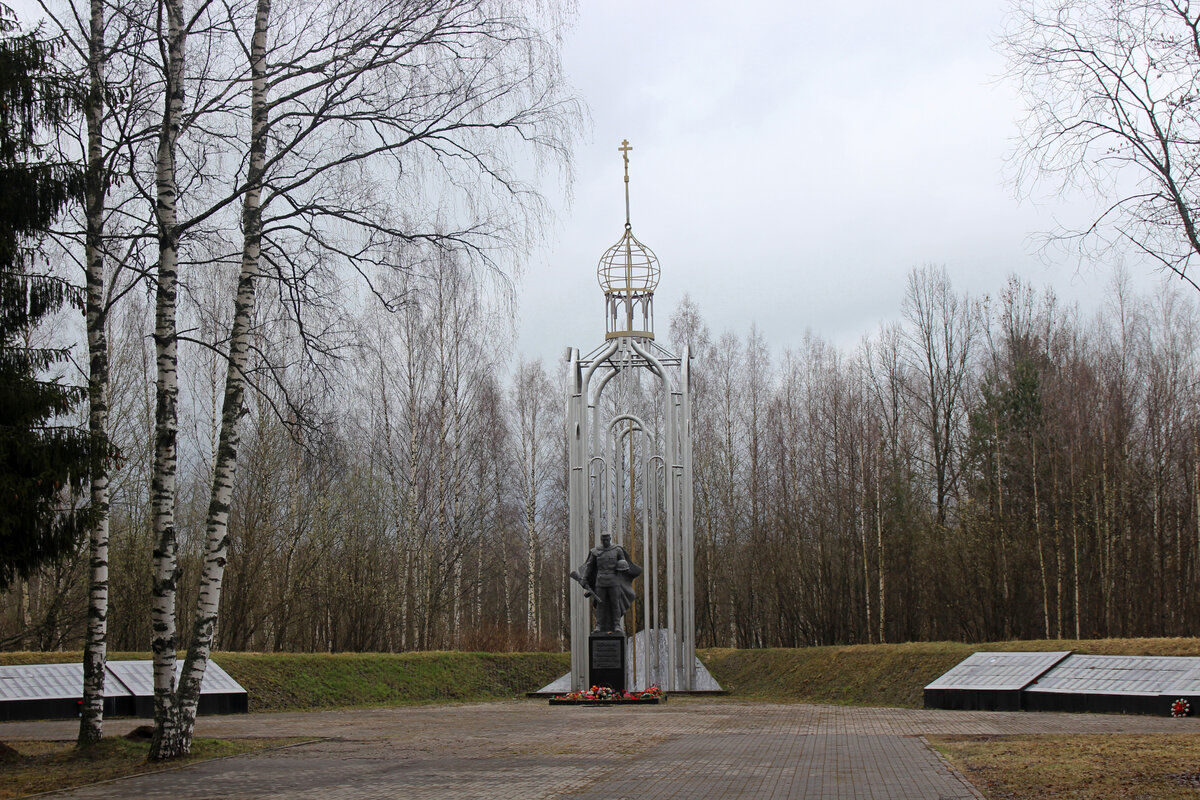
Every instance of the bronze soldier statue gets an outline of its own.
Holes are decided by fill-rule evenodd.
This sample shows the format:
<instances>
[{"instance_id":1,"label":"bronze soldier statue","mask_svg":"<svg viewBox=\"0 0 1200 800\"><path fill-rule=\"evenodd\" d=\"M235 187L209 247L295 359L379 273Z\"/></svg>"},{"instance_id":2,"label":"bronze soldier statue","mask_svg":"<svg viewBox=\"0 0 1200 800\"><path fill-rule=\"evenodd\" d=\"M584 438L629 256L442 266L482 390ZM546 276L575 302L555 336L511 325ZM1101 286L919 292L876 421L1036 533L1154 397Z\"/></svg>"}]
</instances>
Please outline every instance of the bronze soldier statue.
<instances>
[{"instance_id":1,"label":"bronze soldier statue","mask_svg":"<svg viewBox=\"0 0 1200 800\"><path fill-rule=\"evenodd\" d=\"M590 596L595 607L596 623L593 633L624 633L623 617L636 597L631 581L642 573L642 569L633 563L622 546L612 544L610 535L602 534L600 546L592 548L583 566L577 571L571 573L571 577L583 586L586 596Z\"/></svg>"}]
</instances>

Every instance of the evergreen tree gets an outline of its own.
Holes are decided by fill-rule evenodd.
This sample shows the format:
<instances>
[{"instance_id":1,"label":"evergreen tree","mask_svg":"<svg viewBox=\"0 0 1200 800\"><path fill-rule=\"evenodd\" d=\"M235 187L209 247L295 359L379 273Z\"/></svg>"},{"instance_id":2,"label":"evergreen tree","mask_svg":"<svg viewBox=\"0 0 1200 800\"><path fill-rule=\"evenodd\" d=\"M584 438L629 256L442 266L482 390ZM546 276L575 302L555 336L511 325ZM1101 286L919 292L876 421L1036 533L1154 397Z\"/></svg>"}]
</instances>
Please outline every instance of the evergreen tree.
<instances>
[{"instance_id":1,"label":"evergreen tree","mask_svg":"<svg viewBox=\"0 0 1200 800\"><path fill-rule=\"evenodd\" d=\"M67 78L54 72L54 43L42 37L39 30L22 32L13 11L0 3L0 591L18 577L26 578L40 565L75 549L91 519L79 500L88 487L88 467L93 450L87 433L62 422L86 396L83 389L48 376L69 358L67 349L31 345L32 334L67 303L82 308L82 291L54 275L37 244L67 202L82 195L83 175L78 165L48 161L41 137L78 108L78 92Z\"/></svg>"}]
</instances>

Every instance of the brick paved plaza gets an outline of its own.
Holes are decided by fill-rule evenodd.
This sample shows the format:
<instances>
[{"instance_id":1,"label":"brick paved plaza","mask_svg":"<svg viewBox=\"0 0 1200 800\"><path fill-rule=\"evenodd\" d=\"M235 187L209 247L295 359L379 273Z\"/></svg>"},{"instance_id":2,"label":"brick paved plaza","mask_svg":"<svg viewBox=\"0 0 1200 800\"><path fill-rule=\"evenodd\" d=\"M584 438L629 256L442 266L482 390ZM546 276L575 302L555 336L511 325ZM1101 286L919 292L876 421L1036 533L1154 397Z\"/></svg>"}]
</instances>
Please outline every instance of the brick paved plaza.
<instances>
[{"instance_id":1,"label":"brick paved plaza","mask_svg":"<svg viewBox=\"0 0 1200 800\"><path fill-rule=\"evenodd\" d=\"M213 761L169 772L126 779L54 795L75 798L482 798L493 800L542 798L637 799L668 798L850 798L937 800L980 796L921 739L926 734L1108 733L1200 732L1200 720L1134 716L878 709L676 697L664 706L624 708L549 707L544 700L201 718L197 733L212 736L313 736L321 740L270 752ZM29 738L72 739L77 722L0 723L0 740ZM105 725L108 735L118 735L144 721L112 720Z\"/></svg>"}]
</instances>

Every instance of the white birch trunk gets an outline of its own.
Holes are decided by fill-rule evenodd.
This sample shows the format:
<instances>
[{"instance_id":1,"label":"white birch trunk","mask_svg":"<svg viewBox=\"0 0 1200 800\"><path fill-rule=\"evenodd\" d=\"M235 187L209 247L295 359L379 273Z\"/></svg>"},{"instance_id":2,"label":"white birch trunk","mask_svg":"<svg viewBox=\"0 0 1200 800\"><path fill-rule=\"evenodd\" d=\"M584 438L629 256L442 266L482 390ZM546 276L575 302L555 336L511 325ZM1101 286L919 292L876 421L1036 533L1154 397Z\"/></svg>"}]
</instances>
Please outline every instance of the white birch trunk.
<instances>
[{"instance_id":1,"label":"white birch trunk","mask_svg":"<svg viewBox=\"0 0 1200 800\"><path fill-rule=\"evenodd\" d=\"M86 326L89 355L89 431L93 448L106 447L108 422L108 397L109 365L104 304L105 275L102 250L103 216L105 199L102 142L103 96L104 0L92 0L90 7L89 52L89 93L86 110L88 146L88 168L85 195L86 239ZM89 595L83 661L84 674L80 726L77 743L82 746L100 741L103 735L103 715L107 634L108 585L109 493L107 452L98 452L92 460L91 506L96 516L90 532L89 553Z\"/></svg>"},{"instance_id":2,"label":"white birch trunk","mask_svg":"<svg viewBox=\"0 0 1200 800\"><path fill-rule=\"evenodd\" d=\"M527 550L526 629L528 637L537 636L537 606L535 589L536 585L537 549L539 545L536 527L536 474L535 455L529 452L528 474L526 491L525 514ZM529 450L532 449L532 434L530 434Z\"/></svg>"},{"instance_id":3,"label":"white birch trunk","mask_svg":"<svg viewBox=\"0 0 1200 800\"><path fill-rule=\"evenodd\" d=\"M32 631L32 616L30 586L29 580L20 580L19 587L18 603L20 611L20 617L23 634L19 642L19 649L26 650L37 649Z\"/></svg>"},{"instance_id":4,"label":"white birch trunk","mask_svg":"<svg viewBox=\"0 0 1200 800\"><path fill-rule=\"evenodd\" d=\"M453 593L450 599L451 646L457 650L460 632L460 624L462 557L461 543L463 535L464 503L463 443L465 437L463 431L465 416L460 387L461 375L460 340L456 334L453 341L454 363L453 393L454 429L451 452L452 464L450 492L450 532L451 568Z\"/></svg>"},{"instance_id":5,"label":"white birch trunk","mask_svg":"<svg viewBox=\"0 0 1200 800\"><path fill-rule=\"evenodd\" d=\"M266 99L266 41L272 0L258 0L251 49L251 139L246 191L243 202L244 248L231 334L218 447L206 526L205 554L192 634L177 693L179 725L178 730L182 753L190 749L202 682L214 641L224 569L228 551L228 523L240 442L239 421L244 412L245 372L248 361L261 247L261 196L266 157L267 104Z\"/></svg>"},{"instance_id":6,"label":"white birch trunk","mask_svg":"<svg viewBox=\"0 0 1200 800\"><path fill-rule=\"evenodd\" d=\"M872 597L869 562L869 538L867 518L867 513L869 506L869 491L867 475L867 451L868 445L865 430L860 445L861 485L861 493L859 501L860 554L862 559L863 579L862 587L865 612L865 629L867 642L870 643L873 632Z\"/></svg>"},{"instance_id":7,"label":"white birch trunk","mask_svg":"<svg viewBox=\"0 0 1200 800\"><path fill-rule=\"evenodd\" d=\"M420 568L420 563L417 557L418 517L419 512L417 478L419 448L416 409L416 392L411 373L412 367L410 354L409 402L414 406L409 412L409 444L405 507L405 538L402 551L405 570L405 589L402 604L402 630L401 649L419 649L418 633L419 627L416 608L420 584L417 573Z\"/></svg>"},{"instance_id":8,"label":"white birch trunk","mask_svg":"<svg viewBox=\"0 0 1200 800\"><path fill-rule=\"evenodd\" d=\"M1043 634L1044 638L1049 639L1051 635L1050 621L1049 588L1047 569L1042 531L1039 499L1037 449L1036 442L1031 441L1032 477L1034 524L1040 577L1042 590Z\"/></svg>"},{"instance_id":9,"label":"white birch trunk","mask_svg":"<svg viewBox=\"0 0 1200 800\"><path fill-rule=\"evenodd\" d=\"M1055 513L1053 517L1056 579L1056 601L1055 638L1063 638L1065 629L1065 611L1064 606L1065 584L1065 560L1063 550L1063 534L1061 520L1061 513ZM1061 508L1061 492L1056 462L1051 460L1053 492L1052 497L1057 508Z\"/></svg>"},{"instance_id":10,"label":"white birch trunk","mask_svg":"<svg viewBox=\"0 0 1200 800\"><path fill-rule=\"evenodd\" d=\"M1078 517L1077 502L1078 491L1076 487L1074 464L1074 455L1073 450L1070 455L1069 466L1069 489L1071 494L1070 511L1072 547L1072 570L1073 584L1074 638L1081 639L1081 595L1079 561L1079 545L1077 521Z\"/></svg>"},{"instance_id":11,"label":"white birch trunk","mask_svg":"<svg viewBox=\"0 0 1200 800\"><path fill-rule=\"evenodd\" d=\"M882 507L880 482L876 482L876 555L878 567L877 592L878 617L877 622L878 629L877 640L881 644L887 642L886 631L886 616L887 612L886 597L886 578Z\"/></svg>"},{"instance_id":12,"label":"white birch trunk","mask_svg":"<svg viewBox=\"0 0 1200 800\"><path fill-rule=\"evenodd\" d=\"M453 649L460 649L462 625L462 578L463 566L460 560L456 560L452 568L453 573L452 620L451 645Z\"/></svg>"},{"instance_id":13,"label":"white birch trunk","mask_svg":"<svg viewBox=\"0 0 1200 800\"><path fill-rule=\"evenodd\" d=\"M478 538L478 545L476 549L473 612L473 625L476 632L482 628L483 584L483 556L485 537L481 532Z\"/></svg>"},{"instance_id":14,"label":"white birch trunk","mask_svg":"<svg viewBox=\"0 0 1200 800\"><path fill-rule=\"evenodd\" d=\"M155 333L157 380L154 465L151 484L155 546L151 613L155 695L155 731L150 748L150 760L160 760L180 754L174 688L177 636L174 614L178 573L175 519L177 450L177 401L178 397L176 311L178 241L175 155L184 98L183 76L186 33L182 0L163 0L167 23L165 108L159 138L156 169L157 215L159 243Z\"/></svg>"}]
</instances>

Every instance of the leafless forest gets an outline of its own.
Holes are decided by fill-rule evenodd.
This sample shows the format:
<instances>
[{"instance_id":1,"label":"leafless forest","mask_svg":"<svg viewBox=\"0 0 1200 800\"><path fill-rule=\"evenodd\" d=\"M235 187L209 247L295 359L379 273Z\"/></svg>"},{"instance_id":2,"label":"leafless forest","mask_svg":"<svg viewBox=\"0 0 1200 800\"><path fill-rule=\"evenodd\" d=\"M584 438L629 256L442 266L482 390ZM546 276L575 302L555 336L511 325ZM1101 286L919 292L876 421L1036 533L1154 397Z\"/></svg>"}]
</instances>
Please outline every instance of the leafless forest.
<instances>
[{"instance_id":1,"label":"leafless forest","mask_svg":"<svg viewBox=\"0 0 1200 800\"><path fill-rule=\"evenodd\" d=\"M1095 315L1015 279L986 298L957 294L941 268L911 271L898 324L883 326L855 348L836 348L813 334L799 349L780 351L755 330L710 332L701 310L686 300L671 316L669 342L693 351L698 636L701 645L745 647L939 639L1192 635L1200 603L1200 316L1193 291L1135 295L1118 275ZM303 651L560 648L566 643L565 466L561 364L498 361L496 342L507 338L508 309L495 281L448 258L394 287L410 301L389 312L377 305L329 319L346 342L334 360L305 358L302 338L288 335L277 295L260 305L260 335L274 343L254 368L229 527L231 537L216 638L219 649ZM148 650L152 551L150 484L154 425L152 304L135 293L122 305L113 327L111 426L124 460L112 476L109 648ZM179 512L181 608L190 608L198 588L206 506L219 426L224 360L199 345L181 345L180 441ZM79 648L84 632L87 580L86 551L4 596L0 634L11 648ZM191 329L205 331L208 309L225 308L229 284L196 287L180 308Z\"/></svg>"},{"instance_id":2,"label":"leafless forest","mask_svg":"<svg viewBox=\"0 0 1200 800\"><path fill-rule=\"evenodd\" d=\"M87 78L78 120L47 135L44 152L84 168L85 196L45 237L50 267L86 281L86 309L29 336L75 348L77 371L62 378L87 389L89 434L115 449L89 468L96 523L78 552L0 594L0 648L85 648L85 719L99 720L104 648L155 652L157 759L186 751L208 648L301 651L563 648L566 635L565 470L563 365L511 358L514 280L556 205L542 190L570 184L571 156L587 112L564 78L560 47L572 8L504 0L220 1L45 3L61 74ZM1079 0L1074 15L1030 4L1004 43L1031 106L1023 138L1027 174L1070 181L1082 171L1114 205L1080 235L1061 234L1087 265L1113 262L1109 241L1127 242L1181 280L1149 297L1091 267L1088 279L1110 282L1104 307L1086 312L1017 279L975 298L955 290L942 267L914 267L891 322L851 348L812 337L785 351L753 328L715 332L686 298L659 336L692 353L698 644L742 647L936 639L1193 635L1200 606L1200 295L1187 268L1200 249L1195 230L1197 24L1186 3L1093 4ZM1134 170L1134 184L1107 185L1112 169ZM176 697L176 648L189 651Z\"/></svg>"},{"instance_id":3,"label":"leafless forest","mask_svg":"<svg viewBox=\"0 0 1200 800\"><path fill-rule=\"evenodd\" d=\"M72 86L71 116L48 118L30 158L71 169L82 189L33 245L41 268L78 284L78 308L23 332L25 350L72 352L70 371L40 377L87 393L73 420L87 430L87 498L60 488L63 510L90 505L88 540L66 557L35 558L0 598L0 648L84 648L80 744L101 739L107 650L153 652L156 722L151 761L187 754L210 650L562 649L568 641L563 367L512 355L518 276L572 190L572 155L588 115L565 75L562 48L575 4L518 0L45 0L34 35L53 57L39 86ZM1200 252L1194 213L1200 160L1199 23L1188 3L1075 1L1017 6L1001 46L1027 103L1016 160L1019 180L1090 189L1108 210L1083 230L1049 234L1084 265L1107 265L1134 251L1179 281L1143 297L1117 272L1101 309L1083 311L1015 278L984 296L964 296L939 266L913 267L891 322L849 347L813 335L785 350L754 328L716 332L686 296L658 336L691 355L698 644L743 647L941 639L1193 635L1200 604L1200 310L1192 261ZM622 370L616 394L654 428L653 391ZM629 530L655 493L629 490Z\"/></svg>"}]
</instances>

